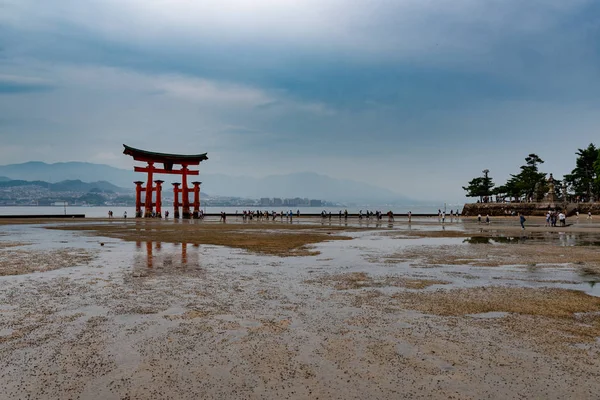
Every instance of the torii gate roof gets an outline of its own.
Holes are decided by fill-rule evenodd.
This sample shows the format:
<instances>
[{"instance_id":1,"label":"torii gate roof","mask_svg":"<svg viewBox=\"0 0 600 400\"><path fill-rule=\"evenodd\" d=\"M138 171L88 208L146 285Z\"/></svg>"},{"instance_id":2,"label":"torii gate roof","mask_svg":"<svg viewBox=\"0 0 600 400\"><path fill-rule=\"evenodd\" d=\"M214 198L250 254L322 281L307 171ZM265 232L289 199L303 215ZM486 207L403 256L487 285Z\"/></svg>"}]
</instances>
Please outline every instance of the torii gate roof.
<instances>
[{"instance_id":1,"label":"torii gate roof","mask_svg":"<svg viewBox=\"0 0 600 400\"><path fill-rule=\"evenodd\" d=\"M123 144L124 148L123 154L132 156L136 160L138 161L164 163L165 167L175 165L173 164L197 165L202 161L208 160L207 153L192 155L169 154L165 153L152 152L134 148Z\"/></svg>"}]
</instances>

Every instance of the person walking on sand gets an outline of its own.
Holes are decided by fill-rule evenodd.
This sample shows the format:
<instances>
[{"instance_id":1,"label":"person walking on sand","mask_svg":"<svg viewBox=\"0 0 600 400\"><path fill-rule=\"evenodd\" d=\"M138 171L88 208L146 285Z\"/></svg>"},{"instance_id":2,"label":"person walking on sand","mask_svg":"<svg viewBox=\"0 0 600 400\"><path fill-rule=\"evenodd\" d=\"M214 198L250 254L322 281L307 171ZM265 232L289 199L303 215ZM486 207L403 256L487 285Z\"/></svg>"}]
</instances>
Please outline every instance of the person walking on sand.
<instances>
[{"instance_id":1,"label":"person walking on sand","mask_svg":"<svg viewBox=\"0 0 600 400\"><path fill-rule=\"evenodd\" d=\"M409 211L408 214L408 221L409 225L411 223L412 215L411 211Z\"/></svg>"},{"instance_id":2,"label":"person walking on sand","mask_svg":"<svg viewBox=\"0 0 600 400\"><path fill-rule=\"evenodd\" d=\"M525 228L524 224L526 220L525 216L522 214L521 213L519 218L520 224L523 230L525 230Z\"/></svg>"},{"instance_id":3,"label":"person walking on sand","mask_svg":"<svg viewBox=\"0 0 600 400\"><path fill-rule=\"evenodd\" d=\"M478 224L481 224L481 217L482 219L481 214L478 214L477 221L478 219Z\"/></svg>"},{"instance_id":4,"label":"person walking on sand","mask_svg":"<svg viewBox=\"0 0 600 400\"><path fill-rule=\"evenodd\" d=\"M590 210L588 213L588 215L587 219L590 220L592 219L592 214Z\"/></svg>"},{"instance_id":5,"label":"person walking on sand","mask_svg":"<svg viewBox=\"0 0 600 400\"><path fill-rule=\"evenodd\" d=\"M550 221L551 217L550 211L548 211L546 215L545 223L545 227L546 227L550 225Z\"/></svg>"},{"instance_id":6,"label":"person walking on sand","mask_svg":"<svg viewBox=\"0 0 600 400\"><path fill-rule=\"evenodd\" d=\"M126 219L127 217L127 211L125 211L123 215L123 218Z\"/></svg>"},{"instance_id":7,"label":"person walking on sand","mask_svg":"<svg viewBox=\"0 0 600 400\"><path fill-rule=\"evenodd\" d=\"M487 216L486 214L486 218L485 220L486 224L488 224L489 226L490 222L489 213Z\"/></svg>"}]
</instances>

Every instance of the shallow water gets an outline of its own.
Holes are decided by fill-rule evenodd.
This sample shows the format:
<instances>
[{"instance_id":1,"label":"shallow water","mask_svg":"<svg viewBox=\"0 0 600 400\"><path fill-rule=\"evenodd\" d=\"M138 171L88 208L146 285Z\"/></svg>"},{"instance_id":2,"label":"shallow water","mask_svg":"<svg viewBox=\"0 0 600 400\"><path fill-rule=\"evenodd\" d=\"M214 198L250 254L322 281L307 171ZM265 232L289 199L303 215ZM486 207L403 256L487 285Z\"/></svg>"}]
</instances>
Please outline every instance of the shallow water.
<instances>
[{"instance_id":1,"label":"shallow water","mask_svg":"<svg viewBox=\"0 0 600 400\"><path fill-rule=\"evenodd\" d=\"M549 244L561 246L600 246L600 234L592 232L587 233L577 232L564 232L559 230L551 232L525 232L518 236L492 232L492 236L474 236L464 239L464 243L475 244L523 244L527 243L532 244Z\"/></svg>"},{"instance_id":2,"label":"shallow water","mask_svg":"<svg viewBox=\"0 0 600 400\"><path fill-rule=\"evenodd\" d=\"M42 279L61 276L86 277L95 276L101 265L102 275L120 272L133 279L150 279L156 277L198 275L211 268L233 270L241 274L259 272L278 275L283 279L293 281L307 279L315 272L333 274L356 272L365 272L374 277L397 276L418 279L433 279L447 281L446 285L434 285L424 290L436 290L440 288L465 288L482 286L499 285L537 288L550 287L580 290L595 296L600 296L600 278L595 275L583 275L575 268L568 267L554 268L528 268L524 266L510 265L495 267L483 267L464 265L415 266L412 262L386 263L372 261L378 257L400 251L408 246L425 246L482 244L508 246L513 243L526 244L546 244L562 246L575 246L590 242L597 235L581 233L566 234L546 233L531 233L520 237L496 235L492 237L448 238L439 237L425 238L394 238L381 235L376 230L344 234L354 237L352 241L330 241L311 246L322 254L306 257L281 257L251 254L243 250L210 245L180 244L153 242L130 242L67 231L45 229L42 225L11 225L2 227L6 235L0 236L0 241L28 243L18 249L41 249L46 250L68 248L94 249L99 251L98 257L92 266L80 266L14 277L0 277L0 280L23 279L31 278ZM389 292L408 289L390 287L383 289ZM429 226L416 226L421 229Z\"/></svg>"}]
</instances>

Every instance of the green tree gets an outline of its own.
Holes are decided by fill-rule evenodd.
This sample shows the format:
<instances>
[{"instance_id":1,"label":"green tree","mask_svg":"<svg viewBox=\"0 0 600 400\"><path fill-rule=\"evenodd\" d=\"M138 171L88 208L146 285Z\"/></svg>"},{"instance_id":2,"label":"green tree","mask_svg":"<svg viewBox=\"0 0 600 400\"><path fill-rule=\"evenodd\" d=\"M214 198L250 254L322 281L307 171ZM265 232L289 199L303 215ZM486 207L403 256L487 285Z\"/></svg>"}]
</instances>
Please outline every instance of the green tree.
<instances>
[{"instance_id":1,"label":"green tree","mask_svg":"<svg viewBox=\"0 0 600 400\"><path fill-rule=\"evenodd\" d=\"M592 142L586 149L578 149L576 153L577 157L576 166L570 174L565 175L565 180L567 184L576 196L586 197L588 200L593 196L598 198L600 191L600 151Z\"/></svg>"},{"instance_id":2,"label":"green tree","mask_svg":"<svg viewBox=\"0 0 600 400\"><path fill-rule=\"evenodd\" d=\"M474 178L469 182L467 187L462 187L467 192L466 197L479 197L481 202L485 196L489 196L493 193L494 184L491 177L489 177L489 170L483 170L483 176Z\"/></svg>"},{"instance_id":3,"label":"green tree","mask_svg":"<svg viewBox=\"0 0 600 400\"><path fill-rule=\"evenodd\" d=\"M521 193L519 188L518 188L515 179L510 179L505 185L499 186L494 189L494 194L498 196L505 197L509 197L509 199L515 199L519 198Z\"/></svg>"},{"instance_id":4,"label":"green tree","mask_svg":"<svg viewBox=\"0 0 600 400\"><path fill-rule=\"evenodd\" d=\"M521 171L518 175L512 175L507 184L518 197L525 196L527 199L532 198L539 200L539 193L544 193L547 189L546 178L545 180L546 173L540 172L537 166L545 162L537 155L533 153L525 157L526 164L520 167Z\"/></svg>"},{"instance_id":5,"label":"green tree","mask_svg":"<svg viewBox=\"0 0 600 400\"><path fill-rule=\"evenodd\" d=\"M597 202L600 196L600 153L598 157L598 158L594 164L594 169L596 176L595 181L594 179L594 184L597 189L596 197L595 199Z\"/></svg>"}]
</instances>

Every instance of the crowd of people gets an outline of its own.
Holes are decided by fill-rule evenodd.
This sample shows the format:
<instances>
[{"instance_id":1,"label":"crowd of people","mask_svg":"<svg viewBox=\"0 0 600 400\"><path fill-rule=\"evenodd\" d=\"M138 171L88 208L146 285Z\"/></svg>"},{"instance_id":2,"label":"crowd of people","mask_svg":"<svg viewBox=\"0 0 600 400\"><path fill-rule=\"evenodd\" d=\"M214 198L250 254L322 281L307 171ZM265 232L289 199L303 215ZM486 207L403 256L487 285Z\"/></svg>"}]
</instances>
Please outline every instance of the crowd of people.
<instances>
[{"instance_id":1,"label":"crowd of people","mask_svg":"<svg viewBox=\"0 0 600 400\"><path fill-rule=\"evenodd\" d=\"M545 217L545 225L543 226L547 226L556 227L558 221L559 226L566 226L566 216L561 210L560 212L556 211L548 211Z\"/></svg>"},{"instance_id":2,"label":"crowd of people","mask_svg":"<svg viewBox=\"0 0 600 400\"><path fill-rule=\"evenodd\" d=\"M438 209L438 221L442 223L443 224L445 224L446 220L446 211L444 210ZM451 223L455 217L458 219L460 213L458 209L456 211L452 209L450 212ZM481 219L479 215L479 222L481 222Z\"/></svg>"},{"instance_id":3,"label":"crowd of people","mask_svg":"<svg viewBox=\"0 0 600 400\"><path fill-rule=\"evenodd\" d=\"M268 220L270 219L274 221L279 217L282 221L284 217L287 220L293 220L293 216L300 217L300 210L297 210L295 213L291 210L283 211L279 212L273 211L251 210L244 210L241 215L244 221L255 220ZM239 216L237 209L236 211L236 217Z\"/></svg>"},{"instance_id":4,"label":"crowd of people","mask_svg":"<svg viewBox=\"0 0 600 400\"><path fill-rule=\"evenodd\" d=\"M301 214L299 209L295 211L291 210L283 210L278 212L274 210L270 211L266 210L244 210L240 213L239 211L235 210L235 217L242 217L243 221L259 221L280 220L293 221L294 217L299 218ZM356 215L359 221L365 220L369 222L373 220L378 221L382 221L385 216L389 222L394 222L394 211L384 212L380 210L373 211L369 210L364 211L361 209ZM347 220L350 215L347 209L343 210L340 209L337 213L333 213L325 210L321 211L320 218L331 220L336 214L339 220ZM194 219L204 219L206 213L202 210L193 213L188 216ZM440 222L446 223L446 212L438 209L438 218ZM228 213L221 211L219 221L226 222ZM458 218L460 214L458 210L451 210L450 213L451 218ZM150 217L155 218L163 218L163 215L157 213L153 211ZM406 214L409 223L412 222L412 212L410 211ZM111 209L108 213L108 218L113 220L114 214ZM170 215L167 209L164 213L164 218L168 219ZM180 216L176 210L174 217L178 219ZM127 219L127 210L123 214L123 218ZM144 215L140 212L136 217L141 217ZM486 215L486 222L489 223L489 217ZM481 216L479 216L479 222L481 222Z\"/></svg>"},{"instance_id":5,"label":"crowd of people","mask_svg":"<svg viewBox=\"0 0 600 400\"><path fill-rule=\"evenodd\" d=\"M567 215L564 211L560 210L548 210L545 215L545 222L544 227L567 227ZM522 229L525 229L525 223L527 219L523 213L517 213L513 211L510 215L519 217L519 223ZM485 215L485 221L479 213L477 217L478 224L487 223L485 224L490 224L490 219L489 215ZM591 211L588 211L587 216L587 220L592 220L592 215ZM575 211L575 218L579 220L580 211Z\"/></svg>"},{"instance_id":6,"label":"crowd of people","mask_svg":"<svg viewBox=\"0 0 600 400\"><path fill-rule=\"evenodd\" d=\"M241 216L244 221L250 221L254 220L261 221L275 220L277 219L289 221L293 221L294 217L299 218L301 214L299 209L294 212L291 210L276 212L278 211L254 210L243 210L240 214L237 210L235 214L237 217ZM384 216L387 216L389 222L394 222L394 214L391 210L385 213L382 211L359 210L358 215L357 214L359 220L365 220L369 221L374 220L379 221L383 220ZM347 209L343 210L339 210L336 214L330 211L322 210L320 214L321 219L326 220L332 220L333 216L337 216L338 220L347 220L350 214ZM412 219L412 212L409 211L407 215L410 223Z\"/></svg>"},{"instance_id":7,"label":"crowd of people","mask_svg":"<svg viewBox=\"0 0 600 400\"><path fill-rule=\"evenodd\" d=\"M489 225L490 223L490 219L489 215L486 214L485 220L483 221L482 222L482 218L481 214L478 214L477 221L478 219L478 224L482 224L480 223L484 222Z\"/></svg>"}]
</instances>

